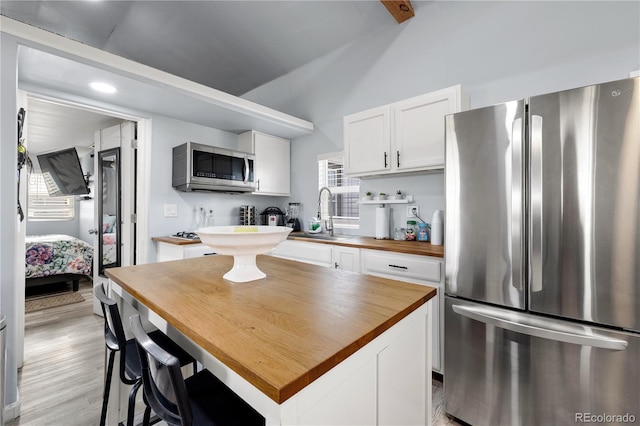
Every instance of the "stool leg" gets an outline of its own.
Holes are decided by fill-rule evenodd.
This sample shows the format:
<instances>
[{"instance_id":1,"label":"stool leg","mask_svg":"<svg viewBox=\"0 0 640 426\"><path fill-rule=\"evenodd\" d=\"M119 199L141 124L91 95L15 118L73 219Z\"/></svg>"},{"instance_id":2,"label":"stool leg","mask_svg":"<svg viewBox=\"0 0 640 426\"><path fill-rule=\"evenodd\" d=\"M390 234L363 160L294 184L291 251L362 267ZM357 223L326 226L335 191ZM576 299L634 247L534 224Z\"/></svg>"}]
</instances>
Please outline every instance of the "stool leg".
<instances>
[{"instance_id":1,"label":"stool leg","mask_svg":"<svg viewBox=\"0 0 640 426\"><path fill-rule=\"evenodd\" d=\"M146 406L143 419L143 426L149 426L150 424L150 420L151 408L148 406Z\"/></svg>"},{"instance_id":2,"label":"stool leg","mask_svg":"<svg viewBox=\"0 0 640 426\"><path fill-rule=\"evenodd\" d=\"M134 419L135 413L135 401L138 389L142 383L141 379L137 380L130 391L128 401L128 409L127 422L127 426L133 426Z\"/></svg>"},{"instance_id":3,"label":"stool leg","mask_svg":"<svg viewBox=\"0 0 640 426\"><path fill-rule=\"evenodd\" d=\"M100 426L105 426L106 421L107 407L109 398L110 388L113 370L115 355L115 351L110 351L108 362L107 370L107 374L105 380L105 386L103 394L103 402L102 406L100 422Z\"/></svg>"}]
</instances>

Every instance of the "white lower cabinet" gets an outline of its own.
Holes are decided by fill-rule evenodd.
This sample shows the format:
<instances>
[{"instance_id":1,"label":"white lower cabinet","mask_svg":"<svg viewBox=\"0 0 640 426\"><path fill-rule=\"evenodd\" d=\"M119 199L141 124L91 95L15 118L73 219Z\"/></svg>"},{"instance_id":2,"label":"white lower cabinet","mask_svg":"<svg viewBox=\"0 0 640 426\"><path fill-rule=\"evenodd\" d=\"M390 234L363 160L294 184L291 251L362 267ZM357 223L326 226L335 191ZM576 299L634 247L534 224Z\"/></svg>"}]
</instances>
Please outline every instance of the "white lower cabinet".
<instances>
[{"instance_id":1,"label":"white lower cabinet","mask_svg":"<svg viewBox=\"0 0 640 426\"><path fill-rule=\"evenodd\" d=\"M162 242L157 242L157 250L156 261L159 262L192 258L215 254L214 250L204 244L192 244L180 245Z\"/></svg>"},{"instance_id":2,"label":"white lower cabinet","mask_svg":"<svg viewBox=\"0 0 640 426\"><path fill-rule=\"evenodd\" d=\"M328 267L333 266L332 246L325 244L291 240L286 240L281 243L270 253L272 256Z\"/></svg>"},{"instance_id":3,"label":"white lower cabinet","mask_svg":"<svg viewBox=\"0 0 640 426\"><path fill-rule=\"evenodd\" d=\"M427 371L427 361L430 336L427 328L428 316L433 313L424 305L401 320L396 329L389 329L375 339L363 349L350 356L309 386L310 392L297 398L295 405L297 414L290 420L285 420L282 424L325 425L425 425L431 422L426 413L431 413L431 381Z\"/></svg>"},{"instance_id":4,"label":"white lower cabinet","mask_svg":"<svg viewBox=\"0 0 640 426\"><path fill-rule=\"evenodd\" d=\"M360 261L360 248L338 246L333 246L333 268L353 272L361 272Z\"/></svg>"},{"instance_id":5,"label":"white lower cabinet","mask_svg":"<svg viewBox=\"0 0 640 426\"><path fill-rule=\"evenodd\" d=\"M432 369L442 374L443 366L444 311L443 307L444 299L444 291L443 260L439 258L367 249L361 249L361 255L362 273L424 285L438 288L438 293L432 303L433 310Z\"/></svg>"}]
</instances>

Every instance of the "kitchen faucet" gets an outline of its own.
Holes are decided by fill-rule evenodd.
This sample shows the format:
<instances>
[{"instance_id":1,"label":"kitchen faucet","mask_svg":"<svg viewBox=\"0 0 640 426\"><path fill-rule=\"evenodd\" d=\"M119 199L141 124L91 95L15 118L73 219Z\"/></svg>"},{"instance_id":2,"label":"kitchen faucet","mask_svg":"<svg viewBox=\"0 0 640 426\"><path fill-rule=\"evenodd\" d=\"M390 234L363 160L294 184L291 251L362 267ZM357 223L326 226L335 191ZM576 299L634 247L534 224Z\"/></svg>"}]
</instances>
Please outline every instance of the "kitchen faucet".
<instances>
[{"instance_id":1,"label":"kitchen faucet","mask_svg":"<svg viewBox=\"0 0 640 426\"><path fill-rule=\"evenodd\" d=\"M328 187L324 186L325 187L320 188L319 192L318 201L318 213L317 215L318 219L321 219L321 200L322 192L326 190L329 194L329 207L328 205L329 213L329 227L327 227L325 223L325 228L328 230L330 235L333 236L334 235L333 218L333 208L332 199L333 195Z\"/></svg>"}]
</instances>

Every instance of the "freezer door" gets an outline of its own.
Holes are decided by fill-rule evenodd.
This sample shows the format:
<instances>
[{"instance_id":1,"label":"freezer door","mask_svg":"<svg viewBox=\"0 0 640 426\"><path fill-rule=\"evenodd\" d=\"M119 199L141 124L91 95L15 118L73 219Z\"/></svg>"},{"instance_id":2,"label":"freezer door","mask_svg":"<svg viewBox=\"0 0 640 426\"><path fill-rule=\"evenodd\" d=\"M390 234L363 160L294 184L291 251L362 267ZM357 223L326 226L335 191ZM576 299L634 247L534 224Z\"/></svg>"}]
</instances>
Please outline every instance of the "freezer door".
<instances>
[{"instance_id":1,"label":"freezer door","mask_svg":"<svg viewBox=\"0 0 640 426\"><path fill-rule=\"evenodd\" d=\"M531 285L529 298L531 311L640 331L640 77L530 98L530 105L531 242L530 255Z\"/></svg>"},{"instance_id":2,"label":"freezer door","mask_svg":"<svg viewBox=\"0 0 640 426\"><path fill-rule=\"evenodd\" d=\"M585 423L610 424L622 424L624 415L633 422L640 420L640 370L637 363L640 358L640 334L610 331L606 329L581 325L446 297L445 302L445 370L444 374L445 412L473 425L571 425ZM598 415L621 416L596 421Z\"/></svg>"},{"instance_id":3,"label":"freezer door","mask_svg":"<svg viewBox=\"0 0 640 426\"><path fill-rule=\"evenodd\" d=\"M524 101L515 101L507 103L446 116L445 182L446 186L445 237L446 293L485 302L522 309L525 305L525 292L523 288L523 167Z\"/></svg>"}]
</instances>

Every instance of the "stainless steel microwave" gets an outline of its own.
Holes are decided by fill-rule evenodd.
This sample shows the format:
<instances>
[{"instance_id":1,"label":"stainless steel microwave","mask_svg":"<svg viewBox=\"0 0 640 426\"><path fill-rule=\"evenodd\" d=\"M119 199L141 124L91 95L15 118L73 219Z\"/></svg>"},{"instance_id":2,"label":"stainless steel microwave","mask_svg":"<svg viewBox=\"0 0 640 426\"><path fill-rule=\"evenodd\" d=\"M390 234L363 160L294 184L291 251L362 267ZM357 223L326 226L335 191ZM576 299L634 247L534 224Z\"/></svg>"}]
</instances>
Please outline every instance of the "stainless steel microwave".
<instances>
[{"instance_id":1,"label":"stainless steel microwave","mask_svg":"<svg viewBox=\"0 0 640 426\"><path fill-rule=\"evenodd\" d=\"M173 148L172 185L175 189L182 191L216 191L239 192L256 191L256 185L254 172L255 160L255 154L241 152L192 142L188 142Z\"/></svg>"}]
</instances>

